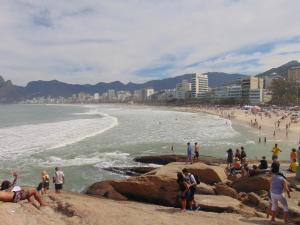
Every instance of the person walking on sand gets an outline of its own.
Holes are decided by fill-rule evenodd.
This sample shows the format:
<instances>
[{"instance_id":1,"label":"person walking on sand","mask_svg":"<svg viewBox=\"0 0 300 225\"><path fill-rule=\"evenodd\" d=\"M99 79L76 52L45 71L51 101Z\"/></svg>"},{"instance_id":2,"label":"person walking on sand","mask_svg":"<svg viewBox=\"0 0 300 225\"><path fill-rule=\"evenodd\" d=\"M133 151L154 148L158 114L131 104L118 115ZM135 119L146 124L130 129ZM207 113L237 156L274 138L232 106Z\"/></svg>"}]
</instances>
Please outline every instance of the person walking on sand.
<instances>
[{"instance_id":1,"label":"person walking on sand","mask_svg":"<svg viewBox=\"0 0 300 225\"><path fill-rule=\"evenodd\" d=\"M278 160L280 152L282 152L280 148L278 148L278 144L276 143L272 150L272 160L275 161L273 160Z\"/></svg>"},{"instance_id":2,"label":"person walking on sand","mask_svg":"<svg viewBox=\"0 0 300 225\"><path fill-rule=\"evenodd\" d=\"M279 171L280 166L277 162L272 168L272 178L270 186L271 197L272 203L272 214L271 223L275 223L276 212L278 207L278 200L283 206L284 216L284 220L286 224L288 221L288 203L286 198L284 194L285 191L290 199L290 194L287 182L285 178L281 175L279 173L280 169Z\"/></svg>"},{"instance_id":3,"label":"person walking on sand","mask_svg":"<svg viewBox=\"0 0 300 225\"><path fill-rule=\"evenodd\" d=\"M195 155L194 158L197 163L199 160L199 155L200 147L198 143L196 142L195 141L194 150Z\"/></svg>"},{"instance_id":4,"label":"person walking on sand","mask_svg":"<svg viewBox=\"0 0 300 225\"><path fill-rule=\"evenodd\" d=\"M192 165L193 161L193 156L192 158L193 153L192 155L193 150L191 145L189 141L187 144L187 164L189 161Z\"/></svg>"},{"instance_id":5,"label":"person walking on sand","mask_svg":"<svg viewBox=\"0 0 300 225\"><path fill-rule=\"evenodd\" d=\"M65 183L65 179L63 171L58 167L55 168L55 173L53 177L53 182L55 185L55 191L57 194L61 193L61 192L63 188L63 184Z\"/></svg>"}]
</instances>

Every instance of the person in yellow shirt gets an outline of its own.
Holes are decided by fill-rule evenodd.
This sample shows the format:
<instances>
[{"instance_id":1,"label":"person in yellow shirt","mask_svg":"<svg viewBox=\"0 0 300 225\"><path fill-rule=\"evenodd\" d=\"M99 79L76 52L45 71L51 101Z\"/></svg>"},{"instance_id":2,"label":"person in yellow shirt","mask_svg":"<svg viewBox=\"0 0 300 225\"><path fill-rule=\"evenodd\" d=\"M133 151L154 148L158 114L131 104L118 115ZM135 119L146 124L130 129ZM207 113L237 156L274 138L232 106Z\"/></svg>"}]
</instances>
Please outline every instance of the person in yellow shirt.
<instances>
[{"instance_id":1,"label":"person in yellow shirt","mask_svg":"<svg viewBox=\"0 0 300 225\"><path fill-rule=\"evenodd\" d=\"M297 161L295 159L290 165L289 171L293 172L294 174L296 172L297 168L299 165Z\"/></svg>"},{"instance_id":2,"label":"person in yellow shirt","mask_svg":"<svg viewBox=\"0 0 300 225\"><path fill-rule=\"evenodd\" d=\"M281 152L282 152L278 147L278 146L276 143L272 150L272 160L275 161L273 160L278 160L279 154Z\"/></svg>"}]
</instances>

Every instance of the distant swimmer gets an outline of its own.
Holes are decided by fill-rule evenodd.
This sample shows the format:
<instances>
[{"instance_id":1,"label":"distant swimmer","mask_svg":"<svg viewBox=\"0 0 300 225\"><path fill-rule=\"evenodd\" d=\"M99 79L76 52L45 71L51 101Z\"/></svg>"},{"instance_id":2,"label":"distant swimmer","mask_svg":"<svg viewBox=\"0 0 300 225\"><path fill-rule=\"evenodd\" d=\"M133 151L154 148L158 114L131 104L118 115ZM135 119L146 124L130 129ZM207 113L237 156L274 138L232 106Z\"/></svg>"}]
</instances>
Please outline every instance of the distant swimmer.
<instances>
[{"instance_id":1,"label":"distant swimmer","mask_svg":"<svg viewBox=\"0 0 300 225\"><path fill-rule=\"evenodd\" d=\"M268 142L267 141L267 138L265 136L264 138L264 143Z\"/></svg>"},{"instance_id":2,"label":"distant swimmer","mask_svg":"<svg viewBox=\"0 0 300 225\"><path fill-rule=\"evenodd\" d=\"M259 143L261 143L261 138L259 136Z\"/></svg>"}]
</instances>

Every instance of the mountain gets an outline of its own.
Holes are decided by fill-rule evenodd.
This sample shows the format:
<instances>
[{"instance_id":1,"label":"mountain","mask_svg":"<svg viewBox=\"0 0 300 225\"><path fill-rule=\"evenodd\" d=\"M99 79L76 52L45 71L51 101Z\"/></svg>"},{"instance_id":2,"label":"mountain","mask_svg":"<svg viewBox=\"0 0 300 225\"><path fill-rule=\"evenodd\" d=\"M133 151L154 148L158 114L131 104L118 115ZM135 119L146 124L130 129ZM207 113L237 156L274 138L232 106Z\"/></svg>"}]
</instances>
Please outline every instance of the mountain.
<instances>
[{"instance_id":1,"label":"mountain","mask_svg":"<svg viewBox=\"0 0 300 225\"><path fill-rule=\"evenodd\" d=\"M11 103L20 101L20 100L24 99L25 93L24 87L14 86L10 80L6 81L4 80L2 76L0 76L0 103Z\"/></svg>"},{"instance_id":2,"label":"mountain","mask_svg":"<svg viewBox=\"0 0 300 225\"><path fill-rule=\"evenodd\" d=\"M262 73L256 75L256 77L260 77L271 76L278 75L283 77L287 77L288 72L288 68L289 69L295 66L300 66L300 63L298 61L294 60L275 68L273 68Z\"/></svg>"},{"instance_id":3,"label":"mountain","mask_svg":"<svg viewBox=\"0 0 300 225\"><path fill-rule=\"evenodd\" d=\"M65 97L69 97L80 92L84 92L86 93L93 94L97 92L102 93L106 92L110 89L114 89L116 91L125 90L129 91L133 91L146 88L154 88L155 90L170 89L174 89L178 83L185 79L191 81L193 74L186 74L178 76L164 79L160 80L154 80L150 81L140 84L129 82L128 84L124 84L119 81L109 83L101 82L94 85L86 85L70 84L62 82L56 80L48 81L33 81L27 84L28 85L25 87L26 93L27 98L47 96L57 97L61 96ZM207 73L210 87L215 87L224 85L238 79L245 75L237 74L231 74L215 72Z\"/></svg>"}]
</instances>

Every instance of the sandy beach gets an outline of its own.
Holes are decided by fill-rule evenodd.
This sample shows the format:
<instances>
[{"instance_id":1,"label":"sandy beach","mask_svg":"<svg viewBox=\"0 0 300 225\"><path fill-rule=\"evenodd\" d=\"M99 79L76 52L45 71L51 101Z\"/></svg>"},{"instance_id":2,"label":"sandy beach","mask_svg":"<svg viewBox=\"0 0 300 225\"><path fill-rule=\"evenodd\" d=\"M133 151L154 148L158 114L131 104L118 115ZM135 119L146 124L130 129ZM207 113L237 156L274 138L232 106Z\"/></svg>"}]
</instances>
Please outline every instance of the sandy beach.
<instances>
[{"instance_id":1,"label":"sandy beach","mask_svg":"<svg viewBox=\"0 0 300 225\"><path fill-rule=\"evenodd\" d=\"M259 131L261 138L261 142L264 142L264 136L267 140L280 140L286 142L295 143L295 148L299 141L300 135L300 123L292 123L289 116L283 119L282 117L293 112L289 112L284 110L276 110L276 112L270 112L270 116L268 116L263 113L252 114L250 110L245 110L237 108L233 108L201 107L176 107L176 110L196 113L201 112L207 113L225 118L230 120L233 122L237 122L246 126L254 131ZM290 124L287 130L286 125ZM278 121L280 121L280 124L278 128ZM254 124L256 120L257 124L255 126ZM275 135L273 134L275 130Z\"/></svg>"}]
</instances>

